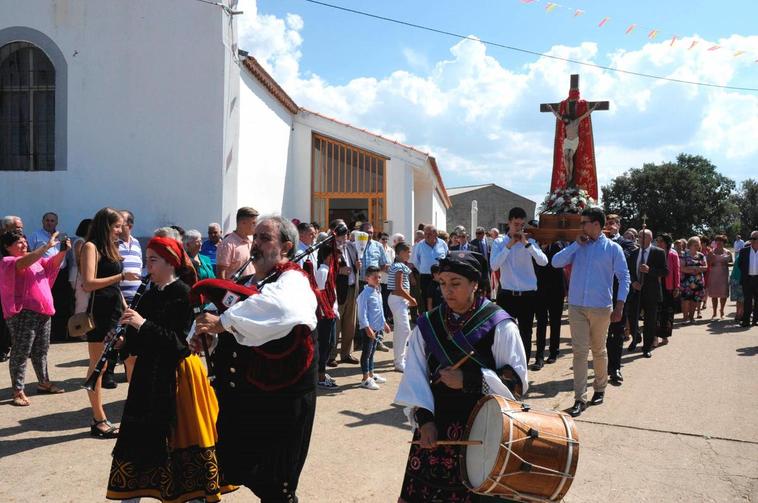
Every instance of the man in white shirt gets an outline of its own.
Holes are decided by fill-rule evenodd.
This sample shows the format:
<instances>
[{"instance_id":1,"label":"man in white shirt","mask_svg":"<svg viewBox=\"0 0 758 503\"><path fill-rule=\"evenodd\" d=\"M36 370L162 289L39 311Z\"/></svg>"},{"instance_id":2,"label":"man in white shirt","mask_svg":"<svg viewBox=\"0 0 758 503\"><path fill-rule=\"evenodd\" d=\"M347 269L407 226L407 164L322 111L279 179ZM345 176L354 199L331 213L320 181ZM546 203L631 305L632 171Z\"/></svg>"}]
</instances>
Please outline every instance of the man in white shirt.
<instances>
[{"instance_id":1,"label":"man in white shirt","mask_svg":"<svg viewBox=\"0 0 758 503\"><path fill-rule=\"evenodd\" d=\"M742 248L744 248L745 244L746 244L744 240L742 240L741 235L737 234L735 242L734 240L733 247L735 256L737 255Z\"/></svg>"},{"instance_id":2,"label":"man in white shirt","mask_svg":"<svg viewBox=\"0 0 758 503\"><path fill-rule=\"evenodd\" d=\"M535 303L537 295L537 279L534 267L535 262L542 267L548 264L548 259L537 243L532 239L527 239L524 229L527 215L524 209L515 207L510 210L508 220L509 231L493 243L491 254L491 269L500 271L500 288L497 295L497 304L517 320L528 363L531 355L532 333L535 311Z\"/></svg>"},{"instance_id":3,"label":"man in white shirt","mask_svg":"<svg viewBox=\"0 0 758 503\"><path fill-rule=\"evenodd\" d=\"M51 237L56 231L58 223L58 217L56 213L52 212L46 212L42 218L42 228L30 235L28 239L28 245L30 252L48 243ZM44 255L46 257L51 257L60 252L60 247L63 240L59 238L59 243L55 246L49 249ZM61 263L60 269L63 269L67 266L65 258Z\"/></svg>"},{"instance_id":4,"label":"man in white shirt","mask_svg":"<svg viewBox=\"0 0 758 503\"><path fill-rule=\"evenodd\" d=\"M298 242L296 255L300 254L313 244L316 236L316 232L313 226L307 222L300 222L297 226L299 237L299 242ZM314 251L310 253L297 262L302 268L306 261L311 261L314 273L318 267L317 258L317 252Z\"/></svg>"},{"instance_id":5,"label":"man in white shirt","mask_svg":"<svg viewBox=\"0 0 758 503\"><path fill-rule=\"evenodd\" d=\"M752 325L758 325L758 230L754 230L750 236L750 245L743 248L738 255L736 266L740 268L743 289L744 299L743 319L741 325L743 327L749 327L752 312Z\"/></svg>"},{"instance_id":6,"label":"man in white shirt","mask_svg":"<svg viewBox=\"0 0 758 503\"><path fill-rule=\"evenodd\" d=\"M52 292L55 309L55 313L51 320L51 341L64 341L67 336L67 321L73 310L73 292L70 285L67 272L63 272L67 266L67 260L64 258L60 266L61 271L52 287ZM57 214L53 212L46 212L42 218L42 228L31 234L28 238L28 247L30 251L40 248L48 243L52 235L56 232L59 220ZM61 251L63 244L66 240L65 234L60 233L58 237L58 244L45 252L44 257L52 257Z\"/></svg>"}]
</instances>

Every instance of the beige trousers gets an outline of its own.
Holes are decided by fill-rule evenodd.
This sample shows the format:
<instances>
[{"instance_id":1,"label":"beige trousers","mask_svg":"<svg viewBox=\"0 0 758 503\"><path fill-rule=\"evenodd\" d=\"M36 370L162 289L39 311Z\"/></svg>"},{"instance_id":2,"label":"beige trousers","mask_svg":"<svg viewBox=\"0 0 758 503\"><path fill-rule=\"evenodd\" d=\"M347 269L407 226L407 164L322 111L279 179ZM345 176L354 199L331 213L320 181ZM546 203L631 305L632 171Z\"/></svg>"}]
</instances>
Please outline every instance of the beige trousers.
<instances>
[{"instance_id":1,"label":"beige trousers","mask_svg":"<svg viewBox=\"0 0 758 503\"><path fill-rule=\"evenodd\" d=\"M568 314L572 342L574 381L574 396L576 401L587 402L587 363L590 349L592 349L594 378L593 387L596 392L603 392L607 386L608 378L608 361L606 345L607 332L610 322L611 308L595 308L569 305Z\"/></svg>"},{"instance_id":2,"label":"beige trousers","mask_svg":"<svg viewBox=\"0 0 758 503\"><path fill-rule=\"evenodd\" d=\"M357 280L356 284L349 286L346 299L344 304L339 305L339 318L336 325L336 332L337 340L341 341L339 353L342 358L351 355L357 320L356 304L357 294ZM337 345L335 344L329 359L335 359L337 354Z\"/></svg>"}]
</instances>

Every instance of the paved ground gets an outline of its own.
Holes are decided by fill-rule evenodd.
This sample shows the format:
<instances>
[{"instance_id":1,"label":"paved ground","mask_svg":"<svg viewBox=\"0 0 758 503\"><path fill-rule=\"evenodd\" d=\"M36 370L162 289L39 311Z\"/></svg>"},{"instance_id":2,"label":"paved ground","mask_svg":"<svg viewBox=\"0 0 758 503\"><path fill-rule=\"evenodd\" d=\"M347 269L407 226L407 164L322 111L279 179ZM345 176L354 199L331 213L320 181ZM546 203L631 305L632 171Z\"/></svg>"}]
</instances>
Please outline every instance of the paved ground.
<instances>
[{"instance_id":1,"label":"paved ground","mask_svg":"<svg viewBox=\"0 0 758 503\"><path fill-rule=\"evenodd\" d=\"M693 327L677 328L670 344L656 350L651 360L624 353L624 386L608 389L605 405L590 408L580 419L581 455L575 481L565 502L649 501L726 502L758 500L758 328L740 329L731 321L701 322ZM89 418L87 395L79 388L85 369L85 344L77 343L53 345L50 355L50 373L70 391L59 396L34 396L34 382L28 387L33 404L25 409L8 405L10 395L8 371L0 368L0 502L103 502L113 442L89 438L87 426ZM379 367L390 381L378 392L358 388L358 369L354 366L338 368L332 374L341 385L338 391L320 396L311 451L301 481L300 495L303 502L396 502L403 473L410 433L401 410L391 404L401 374L393 373L387 353L378 353ZM572 404L572 377L568 327L564 327L563 353L558 362L530 375L531 388L526 401L543 408L566 408ZM109 417L119 418L127 388L122 384L116 391L106 391ZM223 501L239 502L258 501L244 488Z\"/></svg>"}]
</instances>

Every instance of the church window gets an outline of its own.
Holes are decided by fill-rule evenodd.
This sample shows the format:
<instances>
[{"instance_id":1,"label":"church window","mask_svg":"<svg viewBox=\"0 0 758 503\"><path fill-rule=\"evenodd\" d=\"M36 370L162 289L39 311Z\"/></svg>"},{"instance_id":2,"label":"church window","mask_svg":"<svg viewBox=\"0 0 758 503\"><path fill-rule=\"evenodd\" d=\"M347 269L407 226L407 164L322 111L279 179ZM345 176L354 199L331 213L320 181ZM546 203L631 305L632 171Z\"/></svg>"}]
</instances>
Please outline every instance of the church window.
<instances>
[{"instance_id":1,"label":"church window","mask_svg":"<svg viewBox=\"0 0 758 503\"><path fill-rule=\"evenodd\" d=\"M341 218L349 224L359 221L372 223L375 232L381 232L386 218L386 174L387 158L349 144L314 133L312 143L312 219L325 227L332 220Z\"/></svg>"},{"instance_id":2,"label":"church window","mask_svg":"<svg viewBox=\"0 0 758 503\"><path fill-rule=\"evenodd\" d=\"M0 170L15 171L50 171L55 169L55 101L56 81L55 68L46 54L38 47L28 42L14 41L0 47Z\"/></svg>"}]
</instances>

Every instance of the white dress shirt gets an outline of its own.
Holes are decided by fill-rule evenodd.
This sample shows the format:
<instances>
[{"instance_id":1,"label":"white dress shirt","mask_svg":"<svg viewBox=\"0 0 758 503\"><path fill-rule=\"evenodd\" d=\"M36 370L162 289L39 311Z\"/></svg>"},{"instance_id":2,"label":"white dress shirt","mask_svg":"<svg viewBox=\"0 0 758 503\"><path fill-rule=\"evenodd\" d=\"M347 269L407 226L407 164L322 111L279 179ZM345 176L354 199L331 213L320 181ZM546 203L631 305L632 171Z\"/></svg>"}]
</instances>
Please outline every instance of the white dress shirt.
<instances>
[{"instance_id":1,"label":"white dress shirt","mask_svg":"<svg viewBox=\"0 0 758 503\"><path fill-rule=\"evenodd\" d=\"M515 244L509 249L507 245L511 238L506 234L496 240L493 244L491 254L491 270L500 270L500 285L502 289L514 291L537 291L537 277L532 263L532 259L540 266L548 265L548 259L534 239L528 239L529 247L520 242Z\"/></svg>"},{"instance_id":2,"label":"white dress shirt","mask_svg":"<svg viewBox=\"0 0 758 503\"><path fill-rule=\"evenodd\" d=\"M749 252L749 276L758 276L758 251L751 246Z\"/></svg>"}]
</instances>

